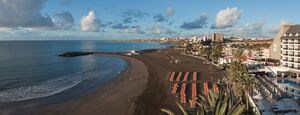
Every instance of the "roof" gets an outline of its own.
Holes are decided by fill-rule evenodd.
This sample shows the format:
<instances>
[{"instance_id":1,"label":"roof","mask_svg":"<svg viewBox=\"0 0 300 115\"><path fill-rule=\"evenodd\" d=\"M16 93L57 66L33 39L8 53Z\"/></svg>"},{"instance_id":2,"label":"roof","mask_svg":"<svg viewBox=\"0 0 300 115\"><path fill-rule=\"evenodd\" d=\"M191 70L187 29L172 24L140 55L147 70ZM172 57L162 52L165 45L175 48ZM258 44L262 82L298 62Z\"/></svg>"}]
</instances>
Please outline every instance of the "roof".
<instances>
[{"instance_id":1,"label":"roof","mask_svg":"<svg viewBox=\"0 0 300 115\"><path fill-rule=\"evenodd\" d=\"M299 33L300 31L300 25L283 25L285 26L289 26L288 31L287 29L286 33Z\"/></svg>"}]
</instances>

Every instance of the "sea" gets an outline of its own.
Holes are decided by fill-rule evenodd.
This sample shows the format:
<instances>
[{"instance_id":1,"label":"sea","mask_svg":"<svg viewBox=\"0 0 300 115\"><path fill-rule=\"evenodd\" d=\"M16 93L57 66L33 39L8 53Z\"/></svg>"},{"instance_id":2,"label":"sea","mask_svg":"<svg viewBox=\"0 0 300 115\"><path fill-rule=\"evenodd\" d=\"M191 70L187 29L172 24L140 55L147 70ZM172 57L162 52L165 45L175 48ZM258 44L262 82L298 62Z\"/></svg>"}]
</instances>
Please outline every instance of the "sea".
<instances>
[{"instance_id":1,"label":"sea","mask_svg":"<svg viewBox=\"0 0 300 115\"><path fill-rule=\"evenodd\" d=\"M87 56L69 57L59 57L58 55L65 52L76 51L114 52L126 52L132 50L155 49L159 49L169 47L167 44L153 43L146 43L122 42L100 41L0 41L0 113L1 115L1 109L8 111L10 106L14 106L18 103L34 101L35 102L41 102L45 101L54 103L78 98L92 92L96 89L103 86L106 83L118 77L119 74L126 69L128 62L120 58L105 56L95 56L91 55Z\"/></svg>"}]
</instances>

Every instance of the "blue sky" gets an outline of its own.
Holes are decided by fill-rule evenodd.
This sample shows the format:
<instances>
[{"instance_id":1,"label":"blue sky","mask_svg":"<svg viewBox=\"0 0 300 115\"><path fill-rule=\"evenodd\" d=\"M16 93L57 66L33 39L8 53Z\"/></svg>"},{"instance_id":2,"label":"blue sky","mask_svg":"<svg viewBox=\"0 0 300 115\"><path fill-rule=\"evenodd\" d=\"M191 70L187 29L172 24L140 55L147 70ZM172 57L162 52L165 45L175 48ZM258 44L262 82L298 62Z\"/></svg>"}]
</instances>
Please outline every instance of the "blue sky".
<instances>
[{"instance_id":1,"label":"blue sky","mask_svg":"<svg viewBox=\"0 0 300 115\"><path fill-rule=\"evenodd\" d=\"M300 7L297 6L300 2L296 0L288 0L284 1L274 0L186 0L96 0L28 0L24 1L16 0L0 0L0 40L13 40L52 39L56 40L89 39L128 39L149 38L170 37L200 35L207 35L214 32L222 32L227 36L256 37L273 37L281 24L295 24L299 23L300 15L297 15L297 11L300 11Z\"/></svg>"}]
</instances>

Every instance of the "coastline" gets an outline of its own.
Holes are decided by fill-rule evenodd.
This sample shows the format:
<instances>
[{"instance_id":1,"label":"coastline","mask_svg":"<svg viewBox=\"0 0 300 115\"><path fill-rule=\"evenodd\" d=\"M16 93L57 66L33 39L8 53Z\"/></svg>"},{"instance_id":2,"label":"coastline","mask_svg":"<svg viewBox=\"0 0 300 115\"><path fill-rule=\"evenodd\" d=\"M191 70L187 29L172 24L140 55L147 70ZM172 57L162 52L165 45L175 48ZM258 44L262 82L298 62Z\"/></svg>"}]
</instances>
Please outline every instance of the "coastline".
<instances>
[{"instance_id":1,"label":"coastline","mask_svg":"<svg viewBox=\"0 0 300 115\"><path fill-rule=\"evenodd\" d=\"M116 78L99 88L95 91L81 98L67 102L55 104L46 107L34 113L37 115L41 114L46 115L51 115L55 114L60 115L80 115L84 114L93 115L99 115L99 113L106 115L121 115L125 114L132 115L135 109L135 103L134 103L136 99L144 89L148 80L148 74L147 67L140 61L136 59L124 56L118 55L100 55L103 56L112 56L121 58L127 61L128 65L124 71Z\"/></svg>"},{"instance_id":2,"label":"coastline","mask_svg":"<svg viewBox=\"0 0 300 115\"><path fill-rule=\"evenodd\" d=\"M175 102L179 100L175 96L170 94L169 91L170 86L167 78L168 73L173 71L180 72L201 72L201 82L215 81L227 75L227 71L220 70L213 66L205 63L205 60L189 56L183 55L180 52L182 51L172 48L163 49L154 51L146 52L139 55L134 55L128 56L120 54L92 54L98 56L107 56L118 57L127 60L128 66L124 72L122 72L120 76L101 87L94 92L83 97L77 100L73 100L69 102L55 104L40 110L36 114L51 115L55 114L62 115L102 115L155 115L162 114L160 110L162 108L167 108L172 110L176 114L180 114L180 110ZM171 64L169 63L171 55L182 62L175 64ZM214 72L212 73L209 66L211 66Z\"/></svg>"}]
</instances>

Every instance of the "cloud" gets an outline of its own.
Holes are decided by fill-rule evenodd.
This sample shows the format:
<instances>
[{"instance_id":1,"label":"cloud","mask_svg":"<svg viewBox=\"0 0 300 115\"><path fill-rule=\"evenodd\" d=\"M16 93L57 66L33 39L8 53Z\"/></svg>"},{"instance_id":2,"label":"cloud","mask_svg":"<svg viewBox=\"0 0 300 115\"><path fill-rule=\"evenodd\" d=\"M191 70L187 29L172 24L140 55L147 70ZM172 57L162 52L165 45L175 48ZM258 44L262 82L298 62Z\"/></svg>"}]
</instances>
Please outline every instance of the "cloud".
<instances>
[{"instance_id":1,"label":"cloud","mask_svg":"<svg viewBox=\"0 0 300 115\"><path fill-rule=\"evenodd\" d=\"M98 32L100 27L100 21L98 20L94 11L89 11L88 15L87 16L83 16L81 19L81 24L80 24L82 32L83 31L94 32Z\"/></svg>"},{"instance_id":2,"label":"cloud","mask_svg":"<svg viewBox=\"0 0 300 115\"><path fill-rule=\"evenodd\" d=\"M241 16L241 11L235 7L230 8L229 6L228 8L221 10L217 13L216 20L216 25L213 25L212 28L223 29L227 28L232 27L237 24Z\"/></svg>"},{"instance_id":3,"label":"cloud","mask_svg":"<svg viewBox=\"0 0 300 115\"><path fill-rule=\"evenodd\" d=\"M117 23L119 24L112 25L111 28L116 29L126 29L130 27L125 25L124 25L121 23Z\"/></svg>"},{"instance_id":4,"label":"cloud","mask_svg":"<svg viewBox=\"0 0 300 115\"><path fill-rule=\"evenodd\" d=\"M73 0L61 0L61 4L63 5L67 5L71 4L71 1Z\"/></svg>"},{"instance_id":5,"label":"cloud","mask_svg":"<svg viewBox=\"0 0 300 115\"><path fill-rule=\"evenodd\" d=\"M265 24L265 22L263 21L258 21L256 22L251 24L247 24L244 26L239 27L235 28L234 27L234 31L242 36L253 37L261 37L263 32L262 32L263 30L262 29Z\"/></svg>"},{"instance_id":6,"label":"cloud","mask_svg":"<svg viewBox=\"0 0 300 115\"><path fill-rule=\"evenodd\" d=\"M41 13L41 11L46 1L47 0L0 0L0 26L3 27L12 27L10 28L17 27L50 27L54 26L54 25L50 16Z\"/></svg>"},{"instance_id":7,"label":"cloud","mask_svg":"<svg viewBox=\"0 0 300 115\"><path fill-rule=\"evenodd\" d=\"M287 20L283 20L280 22L280 26L285 25L294 25L295 23L291 21Z\"/></svg>"},{"instance_id":8,"label":"cloud","mask_svg":"<svg viewBox=\"0 0 300 115\"><path fill-rule=\"evenodd\" d=\"M171 7L169 7L165 9L165 12L166 16L170 17L171 16L175 13L174 9Z\"/></svg>"},{"instance_id":9,"label":"cloud","mask_svg":"<svg viewBox=\"0 0 300 115\"><path fill-rule=\"evenodd\" d=\"M279 30L282 25L294 25L295 23L291 21L287 20L281 20L283 21L279 21L281 22L277 25L269 27L266 32L268 35L269 33L271 37L272 36L276 35L276 32L277 34Z\"/></svg>"},{"instance_id":10,"label":"cloud","mask_svg":"<svg viewBox=\"0 0 300 115\"><path fill-rule=\"evenodd\" d=\"M100 27L106 27L111 25L112 24L114 23L111 21L107 21L109 22L99 24L102 26Z\"/></svg>"},{"instance_id":11,"label":"cloud","mask_svg":"<svg viewBox=\"0 0 300 115\"><path fill-rule=\"evenodd\" d=\"M0 32L12 32L13 30L13 28L4 27L0 27Z\"/></svg>"},{"instance_id":12,"label":"cloud","mask_svg":"<svg viewBox=\"0 0 300 115\"><path fill-rule=\"evenodd\" d=\"M157 14L153 16L153 17L156 23L157 22L162 22L167 21L167 20L164 16L160 14Z\"/></svg>"},{"instance_id":13,"label":"cloud","mask_svg":"<svg viewBox=\"0 0 300 115\"><path fill-rule=\"evenodd\" d=\"M176 32L164 27L163 27L159 25L155 25L157 26L153 26L148 30L150 30L152 34L175 34Z\"/></svg>"},{"instance_id":14,"label":"cloud","mask_svg":"<svg viewBox=\"0 0 300 115\"><path fill-rule=\"evenodd\" d=\"M62 11L62 12L57 13L53 15L53 21L56 27L60 28L61 29L68 29L72 28L74 24L74 20L72 15L71 13L66 11Z\"/></svg>"},{"instance_id":15,"label":"cloud","mask_svg":"<svg viewBox=\"0 0 300 115\"><path fill-rule=\"evenodd\" d=\"M133 18L131 17L127 17L123 19L123 23L127 24L128 23L132 23L133 22Z\"/></svg>"},{"instance_id":16,"label":"cloud","mask_svg":"<svg viewBox=\"0 0 300 115\"><path fill-rule=\"evenodd\" d=\"M201 16L193 21L189 22L185 22L180 26L181 28L189 30L194 29L204 28L207 23L207 14L201 14L203 15L199 15Z\"/></svg>"},{"instance_id":17,"label":"cloud","mask_svg":"<svg viewBox=\"0 0 300 115\"><path fill-rule=\"evenodd\" d=\"M124 28L124 32L128 33L139 34L145 34L145 32L141 30L139 26L132 26L130 27L129 27L125 29Z\"/></svg>"},{"instance_id":18,"label":"cloud","mask_svg":"<svg viewBox=\"0 0 300 115\"><path fill-rule=\"evenodd\" d=\"M126 17L138 18L142 18L148 16L149 16L149 14L141 11L139 10L125 10L127 11L123 11L121 15L123 17L128 18Z\"/></svg>"}]
</instances>

